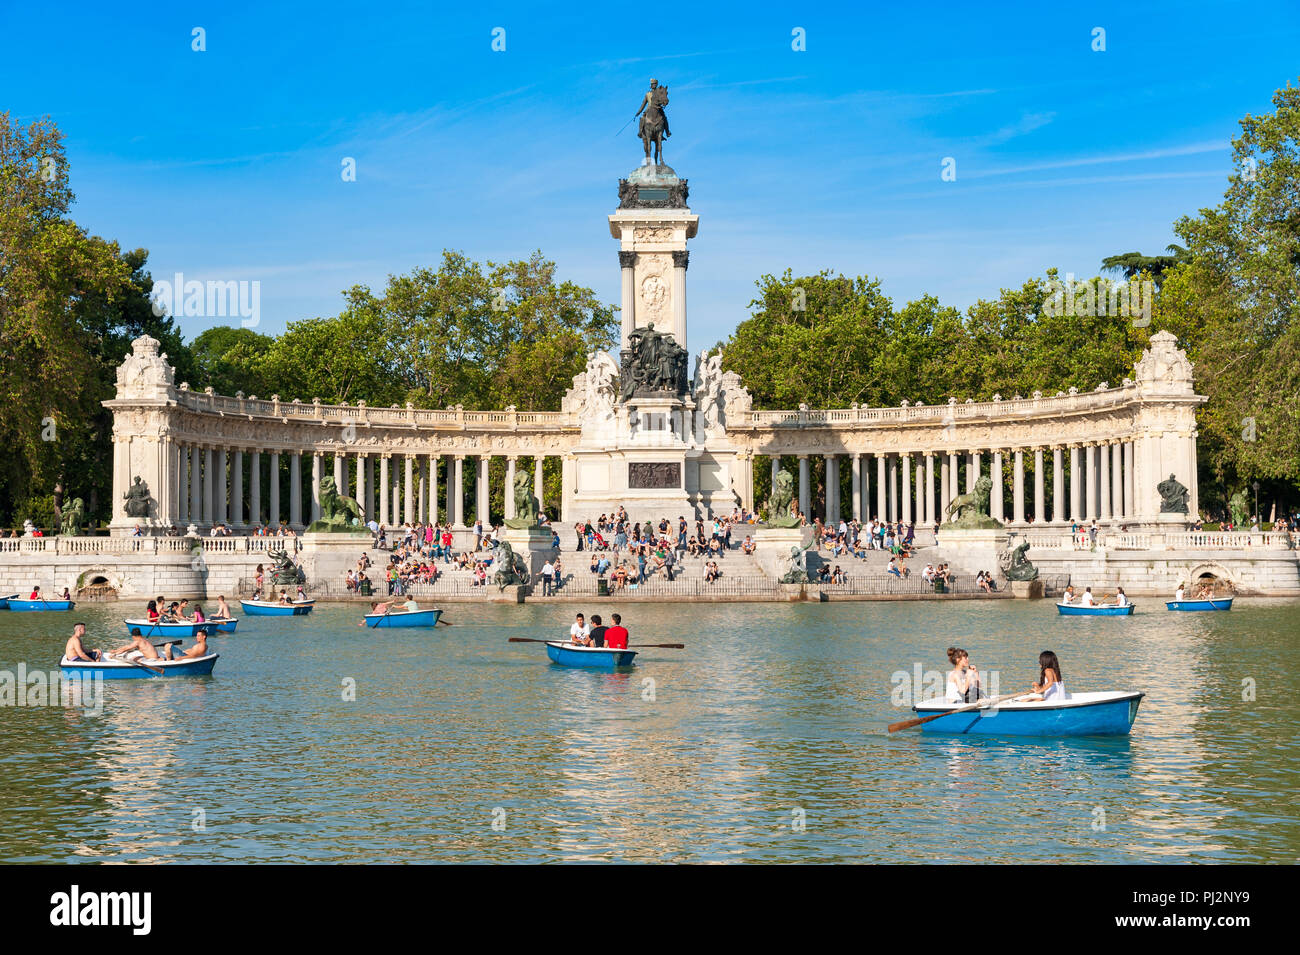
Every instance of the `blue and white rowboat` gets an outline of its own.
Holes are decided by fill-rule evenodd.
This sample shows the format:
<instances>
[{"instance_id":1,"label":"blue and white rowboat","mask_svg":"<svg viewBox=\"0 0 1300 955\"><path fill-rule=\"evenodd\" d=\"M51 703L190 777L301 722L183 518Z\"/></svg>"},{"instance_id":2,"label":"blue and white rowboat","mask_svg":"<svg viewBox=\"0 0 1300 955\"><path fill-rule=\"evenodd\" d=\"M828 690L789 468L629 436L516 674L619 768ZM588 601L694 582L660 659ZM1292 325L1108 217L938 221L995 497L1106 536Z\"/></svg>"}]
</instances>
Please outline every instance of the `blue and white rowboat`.
<instances>
[{"instance_id":1,"label":"blue and white rowboat","mask_svg":"<svg viewBox=\"0 0 1300 955\"><path fill-rule=\"evenodd\" d=\"M960 713L936 719L922 725L922 732L979 735L1059 736L1123 735L1129 734L1144 693L1137 691L1125 692L1072 693L1064 700L1021 702L1004 702L995 706ZM932 716L964 705L936 700L916 705L912 709L921 717Z\"/></svg>"},{"instance_id":2,"label":"blue and white rowboat","mask_svg":"<svg viewBox=\"0 0 1300 955\"><path fill-rule=\"evenodd\" d=\"M1112 605L1097 605L1087 606L1075 604L1056 603L1059 615L1096 616L1128 616L1133 614L1136 605L1131 603L1122 606Z\"/></svg>"},{"instance_id":3,"label":"blue and white rowboat","mask_svg":"<svg viewBox=\"0 0 1300 955\"><path fill-rule=\"evenodd\" d=\"M141 665L136 665L126 660L112 658L101 661L91 661L69 660L66 656L60 660L60 668L63 675L107 679L140 679L182 676L205 676L211 674L219 654L213 653L201 657L170 660L146 660L141 657L136 658Z\"/></svg>"},{"instance_id":4,"label":"blue and white rowboat","mask_svg":"<svg viewBox=\"0 0 1300 955\"><path fill-rule=\"evenodd\" d=\"M377 628L419 627L430 628L436 625L442 613L442 609L432 609L412 611L401 611L396 608L387 613L366 614L364 620L367 627Z\"/></svg>"},{"instance_id":5,"label":"blue and white rowboat","mask_svg":"<svg viewBox=\"0 0 1300 955\"><path fill-rule=\"evenodd\" d=\"M1234 597L1227 598L1199 600L1167 601L1166 606L1169 611L1227 611L1231 609Z\"/></svg>"},{"instance_id":6,"label":"blue and white rowboat","mask_svg":"<svg viewBox=\"0 0 1300 955\"><path fill-rule=\"evenodd\" d=\"M583 647L564 641L547 641L546 645L548 657L555 663L563 666L574 667L609 669L632 666L638 651L626 649L615 649L596 647Z\"/></svg>"},{"instance_id":7,"label":"blue and white rowboat","mask_svg":"<svg viewBox=\"0 0 1300 955\"><path fill-rule=\"evenodd\" d=\"M305 615L310 613L314 605L314 600L299 601L286 605L275 601L241 600L240 601L243 610L246 615L282 616Z\"/></svg>"},{"instance_id":8,"label":"blue and white rowboat","mask_svg":"<svg viewBox=\"0 0 1300 955\"><path fill-rule=\"evenodd\" d=\"M7 596L0 597L0 609L7 609L9 600L20 598L20 594L15 593Z\"/></svg>"},{"instance_id":9,"label":"blue and white rowboat","mask_svg":"<svg viewBox=\"0 0 1300 955\"><path fill-rule=\"evenodd\" d=\"M153 623L146 619L126 619L125 622L128 632L137 628L142 636L149 637L163 636L168 637L194 637L201 631L211 634L217 632L235 632L238 623L237 619L207 621L202 623L185 622Z\"/></svg>"},{"instance_id":10,"label":"blue and white rowboat","mask_svg":"<svg viewBox=\"0 0 1300 955\"><path fill-rule=\"evenodd\" d=\"M7 599L7 606L9 610L22 612L39 611L67 611L73 609L75 602L71 600L30 600L11 597Z\"/></svg>"}]
</instances>

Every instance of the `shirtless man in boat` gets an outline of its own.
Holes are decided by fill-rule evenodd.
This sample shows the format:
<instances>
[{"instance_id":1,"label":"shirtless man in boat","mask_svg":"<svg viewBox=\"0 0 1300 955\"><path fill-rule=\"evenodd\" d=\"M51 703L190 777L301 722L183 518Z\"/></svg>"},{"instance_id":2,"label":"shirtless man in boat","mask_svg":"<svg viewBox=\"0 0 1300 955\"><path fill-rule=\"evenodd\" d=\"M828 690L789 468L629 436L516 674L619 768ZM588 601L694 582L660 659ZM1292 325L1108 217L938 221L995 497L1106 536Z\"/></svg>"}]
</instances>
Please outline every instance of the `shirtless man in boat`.
<instances>
[{"instance_id":1,"label":"shirtless man in boat","mask_svg":"<svg viewBox=\"0 0 1300 955\"><path fill-rule=\"evenodd\" d=\"M115 657L137 651L146 659L157 660L161 658L155 647L143 636L138 628L133 628L131 632L132 641L122 647L109 652L108 657Z\"/></svg>"},{"instance_id":2,"label":"shirtless man in boat","mask_svg":"<svg viewBox=\"0 0 1300 955\"><path fill-rule=\"evenodd\" d=\"M196 635L196 643L178 656L173 656L173 648L175 644L168 644L166 660L205 657L209 652L206 642L207 637L206 629L200 629Z\"/></svg>"},{"instance_id":3,"label":"shirtless man in boat","mask_svg":"<svg viewBox=\"0 0 1300 955\"><path fill-rule=\"evenodd\" d=\"M88 650L84 645L83 640L87 626L83 623L79 622L74 625L73 634L67 642L65 649L65 655L67 659L94 662L100 661L102 654L98 649Z\"/></svg>"},{"instance_id":4,"label":"shirtless man in boat","mask_svg":"<svg viewBox=\"0 0 1300 955\"><path fill-rule=\"evenodd\" d=\"M218 595L218 607L210 619L215 620L231 620L232 616L224 595Z\"/></svg>"}]
</instances>

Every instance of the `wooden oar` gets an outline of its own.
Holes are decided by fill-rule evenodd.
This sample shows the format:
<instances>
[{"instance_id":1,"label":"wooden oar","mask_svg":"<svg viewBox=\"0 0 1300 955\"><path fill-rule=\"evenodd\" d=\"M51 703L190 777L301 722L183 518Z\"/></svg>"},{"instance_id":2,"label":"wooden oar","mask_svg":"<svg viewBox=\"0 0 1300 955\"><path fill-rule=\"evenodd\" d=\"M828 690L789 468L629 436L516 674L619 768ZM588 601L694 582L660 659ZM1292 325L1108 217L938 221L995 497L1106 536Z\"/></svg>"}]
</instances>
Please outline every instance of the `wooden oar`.
<instances>
[{"instance_id":1,"label":"wooden oar","mask_svg":"<svg viewBox=\"0 0 1300 955\"><path fill-rule=\"evenodd\" d=\"M627 648L661 648L684 649L685 645L681 643L665 643L663 644L629 644Z\"/></svg>"},{"instance_id":2,"label":"wooden oar","mask_svg":"<svg viewBox=\"0 0 1300 955\"><path fill-rule=\"evenodd\" d=\"M146 669L158 676L164 676L164 670L141 663L137 661L133 660L126 656L120 657L108 654L108 658L112 660L121 660L132 665Z\"/></svg>"},{"instance_id":3,"label":"wooden oar","mask_svg":"<svg viewBox=\"0 0 1300 955\"><path fill-rule=\"evenodd\" d=\"M988 707L1000 702L1020 697L1031 695L1036 691L1030 691L1003 695L983 700L934 715L921 718L916 718L891 724L887 728L887 732L891 733L896 731L915 727L946 716Z\"/></svg>"}]
</instances>

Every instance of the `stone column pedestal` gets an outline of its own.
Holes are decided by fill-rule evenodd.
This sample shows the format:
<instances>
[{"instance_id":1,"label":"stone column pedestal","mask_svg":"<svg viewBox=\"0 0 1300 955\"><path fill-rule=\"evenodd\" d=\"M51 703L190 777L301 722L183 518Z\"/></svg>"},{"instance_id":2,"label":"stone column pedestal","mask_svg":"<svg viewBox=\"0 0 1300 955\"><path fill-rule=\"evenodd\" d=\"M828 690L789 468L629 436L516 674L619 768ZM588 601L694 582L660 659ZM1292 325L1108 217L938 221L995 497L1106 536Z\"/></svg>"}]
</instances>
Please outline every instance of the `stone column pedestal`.
<instances>
[{"instance_id":1,"label":"stone column pedestal","mask_svg":"<svg viewBox=\"0 0 1300 955\"><path fill-rule=\"evenodd\" d=\"M541 569L548 559L555 555L552 546L553 533L550 528L539 528L517 529L507 527L501 530L501 539L510 545L516 555L522 559L528 570L532 582L539 583ZM495 592L495 586L490 588Z\"/></svg>"},{"instance_id":2,"label":"stone column pedestal","mask_svg":"<svg viewBox=\"0 0 1300 955\"><path fill-rule=\"evenodd\" d=\"M754 532L755 550L754 557L761 571L773 580L778 581L783 577L789 568L789 560L792 547L804 547L811 539L812 527L777 528L759 527Z\"/></svg>"}]
</instances>

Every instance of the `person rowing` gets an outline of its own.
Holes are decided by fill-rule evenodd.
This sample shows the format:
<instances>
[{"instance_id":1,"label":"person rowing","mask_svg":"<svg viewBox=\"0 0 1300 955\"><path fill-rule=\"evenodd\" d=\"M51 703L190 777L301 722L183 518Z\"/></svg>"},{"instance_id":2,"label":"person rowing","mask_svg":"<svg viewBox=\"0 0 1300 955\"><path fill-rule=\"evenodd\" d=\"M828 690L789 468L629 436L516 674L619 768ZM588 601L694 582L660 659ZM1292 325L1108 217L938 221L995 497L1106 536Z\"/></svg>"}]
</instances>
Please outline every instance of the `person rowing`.
<instances>
[{"instance_id":1,"label":"person rowing","mask_svg":"<svg viewBox=\"0 0 1300 955\"><path fill-rule=\"evenodd\" d=\"M217 609L210 618L215 621L220 620L228 620L233 619L224 595L219 595L217 599L218 603Z\"/></svg>"},{"instance_id":2,"label":"person rowing","mask_svg":"<svg viewBox=\"0 0 1300 955\"><path fill-rule=\"evenodd\" d=\"M65 649L65 657L70 660L77 660L89 662L99 662L102 658L101 650L95 649L87 649L84 645L83 640L86 630L86 624L79 622L74 625L73 634L68 640Z\"/></svg>"},{"instance_id":3,"label":"person rowing","mask_svg":"<svg viewBox=\"0 0 1300 955\"><path fill-rule=\"evenodd\" d=\"M161 658L154 646L141 635L141 631L137 628L131 628L131 642L119 648L112 651L108 654L111 658L137 652L145 659L156 660Z\"/></svg>"},{"instance_id":4,"label":"person rowing","mask_svg":"<svg viewBox=\"0 0 1300 955\"><path fill-rule=\"evenodd\" d=\"M604 636L605 647L612 649L628 649L629 631L621 625L621 616L617 614L612 614L612 625L606 629Z\"/></svg>"},{"instance_id":5,"label":"person rowing","mask_svg":"<svg viewBox=\"0 0 1300 955\"><path fill-rule=\"evenodd\" d=\"M1085 607L1091 607L1095 605L1095 600L1092 594L1091 587L1086 587L1080 601L1081 605Z\"/></svg>"}]
</instances>

